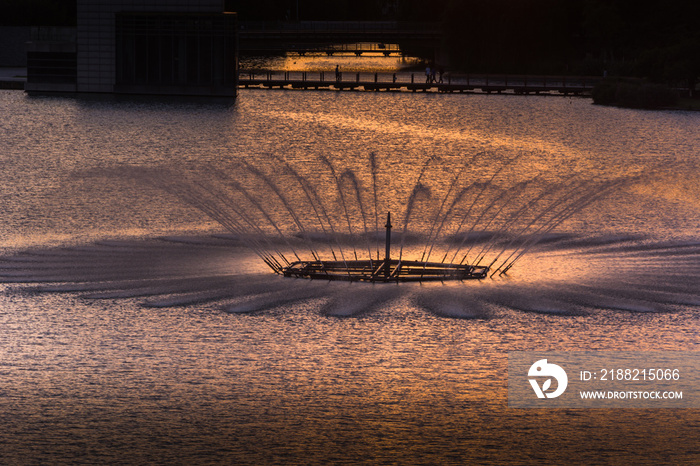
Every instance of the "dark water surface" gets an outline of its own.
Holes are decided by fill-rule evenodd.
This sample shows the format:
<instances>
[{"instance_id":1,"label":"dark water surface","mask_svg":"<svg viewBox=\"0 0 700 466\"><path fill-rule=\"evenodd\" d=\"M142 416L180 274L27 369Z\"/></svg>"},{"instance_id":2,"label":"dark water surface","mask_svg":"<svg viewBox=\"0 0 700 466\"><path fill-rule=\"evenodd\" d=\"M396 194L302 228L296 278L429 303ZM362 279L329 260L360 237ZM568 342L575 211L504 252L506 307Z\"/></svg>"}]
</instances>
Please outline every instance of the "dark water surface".
<instances>
[{"instance_id":1,"label":"dark water surface","mask_svg":"<svg viewBox=\"0 0 700 466\"><path fill-rule=\"evenodd\" d=\"M507 352L512 351L699 351L700 200L700 114L679 112L647 112L593 106L585 99L463 95L459 96L242 90L238 102L134 99L35 97L1 90L0 145L0 251L0 462L8 464L69 463L310 463L345 462L400 463L649 463L692 464L700 462L700 415L694 409L518 410L507 407ZM227 213L225 205L242 205L241 197L211 196L211 186L225 178L241 184L260 199L283 233L300 242L276 195L245 164L277 182L306 219L311 212L281 160L290 164L324 199L330 215L342 225L341 190L323 160L325 156L340 176L357 179L362 207L352 203L347 214L357 234L364 219L375 230L374 212L394 211L397 232L420 172L429 196L416 202L405 243L406 256L419 255L430 233L432 216L460 168L459 187L494 179L473 209L483 213L499 193L527 181L492 223L476 226L470 239L479 249L495 230L509 231L497 250L544 210L538 203L519 223L508 223L508 214L554 186L589 187L623 178L627 181L564 221L503 276L472 283L378 285L310 282L276 277L246 246L251 242L182 200L199 196L203 208ZM444 253L459 242L457 205L435 247ZM324 232L306 225L313 242L324 243ZM350 254L353 240L343 237L340 247ZM375 153L376 170L370 170L369 153Z\"/></svg>"}]
</instances>

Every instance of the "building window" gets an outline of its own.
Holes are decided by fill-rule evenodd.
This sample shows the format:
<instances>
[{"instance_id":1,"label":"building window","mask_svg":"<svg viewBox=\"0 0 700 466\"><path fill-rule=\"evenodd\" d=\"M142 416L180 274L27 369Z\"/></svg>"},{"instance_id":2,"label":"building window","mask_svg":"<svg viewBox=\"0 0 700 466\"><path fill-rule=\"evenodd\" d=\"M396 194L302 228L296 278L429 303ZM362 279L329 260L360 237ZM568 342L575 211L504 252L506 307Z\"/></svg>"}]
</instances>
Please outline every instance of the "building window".
<instances>
[{"instance_id":1,"label":"building window","mask_svg":"<svg viewBox=\"0 0 700 466\"><path fill-rule=\"evenodd\" d=\"M236 16L229 14L119 13L116 17L116 83L118 90L131 91L157 92L159 88L176 86L180 88L235 88L237 84Z\"/></svg>"},{"instance_id":2,"label":"building window","mask_svg":"<svg viewBox=\"0 0 700 466\"><path fill-rule=\"evenodd\" d=\"M77 64L75 52L41 52L31 51L27 53L27 74L29 83L73 84L77 82Z\"/></svg>"}]
</instances>

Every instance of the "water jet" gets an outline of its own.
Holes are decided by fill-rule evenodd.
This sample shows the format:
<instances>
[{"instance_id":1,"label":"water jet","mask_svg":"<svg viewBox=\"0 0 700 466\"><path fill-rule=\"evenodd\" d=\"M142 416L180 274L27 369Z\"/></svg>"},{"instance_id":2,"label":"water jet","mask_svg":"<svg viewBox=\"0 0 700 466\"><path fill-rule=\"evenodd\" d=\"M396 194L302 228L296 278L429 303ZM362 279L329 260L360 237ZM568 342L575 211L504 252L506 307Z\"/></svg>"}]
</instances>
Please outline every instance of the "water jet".
<instances>
[{"instance_id":1,"label":"water jet","mask_svg":"<svg viewBox=\"0 0 700 466\"><path fill-rule=\"evenodd\" d=\"M206 166L164 176L164 170L127 170L126 175L143 179L199 209L233 233L276 274L286 277L336 281L382 283L477 280L507 274L522 257L572 216L602 197L632 181L631 177L591 180L573 172L561 179L540 168L524 175L518 162L523 154L499 158L486 152L479 152L448 166L433 156L424 160L415 170L416 176L403 176L399 185L391 179L380 180L381 171L376 154L370 153L368 170L363 173L361 165L342 166L322 153L305 166L296 166L280 156L273 156L273 167L261 167L243 159L224 169ZM392 257L392 211L399 212L395 250ZM381 212L388 212L384 235L380 228ZM385 236L385 254L381 255L381 236Z\"/></svg>"}]
</instances>

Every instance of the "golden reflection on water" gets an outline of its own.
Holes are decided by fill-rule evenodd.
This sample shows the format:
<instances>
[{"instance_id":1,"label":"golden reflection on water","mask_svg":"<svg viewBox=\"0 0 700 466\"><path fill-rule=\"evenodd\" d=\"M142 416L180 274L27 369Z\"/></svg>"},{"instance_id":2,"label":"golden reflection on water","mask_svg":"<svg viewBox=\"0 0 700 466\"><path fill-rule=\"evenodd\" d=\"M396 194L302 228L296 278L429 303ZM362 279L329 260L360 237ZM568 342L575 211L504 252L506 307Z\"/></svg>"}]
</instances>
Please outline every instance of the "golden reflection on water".
<instances>
[{"instance_id":1,"label":"golden reflection on water","mask_svg":"<svg viewBox=\"0 0 700 466\"><path fill-rule=\"evenodd\" d=\"M219 170L270 201L271 216L285 211L263 183L241 168L244 160L274 177L298 203L302 196L271 155L281 156L314 182L329 205L339 206L339 189L318 156L327 155L339 174L351 168L371 199L368 153L376 151L384 201L399 219L424 164L434 195L416 204L424 212L440 205L455 170L488 145L489 151L464 174L482 182L519 151L523 161L494 182L490 195L543 172L538 187L566 180L570 172L602 178L631 175L665 162L681 173L698 148L697 120L689 116L591 107L588 102L489 96L432 96L243 91L235 107L143 102L75 102L49 98L26 101L12 96L3 124L2 194L7 206L1 246L25 249L0 260L0 341L0 442L4 461L169 463L230 462L232 457L257 464L298 459L308 463L340 462L349 457L363 461L480 463L519 460L524 463L611 462L696 463L698 416L694 410L522 411L507 409L506 352L517 350L697 350L698 270L696 171L689 163L686 177L666 176L661 183L628 186L564 224L504 276L476 282L441 284L317 284L275 276L232 235L210 236L215 227L198 211L185 208L177 196L156 195L135 173L151 170L161 181L167 172L185 190L183 176L212 190ZM434 217L413 215L406 253L417 256ZM78 247L51 249L69 233L84 234ZM352 225L363 224L356 206L350 212ZM682 199L689 209L673 209L673 199ZM295 231L288 218L279 222L284 231ZM338 225L346 219L337 211L330 214ZM258 306L238 313L249 300ZM171 236L192 229L197 236ZM525 190L518 206L531 199ZM77 189L74 177L86 177ZM149 239L123 241L130 235Z\"/></svg>"},{"instance_id":2,"label":"golden reflection on water","mask_svg":"<svg viewBox=\"0 0 700 466\"><path fill-rule=\"evenodd\" d=\"M422 60L414 57L406 57L394 55L386 56L382 53L365 53L361 58L357 58L353 53L338 53L331 56L325 54L308 54L301 56L290 52L284 56L276 57L242 57L240 65L241 69L254 69L259 68L272 70L299 71L317 72L322 71L331 73L335 71L336 65L340 67L341 72L347 73L362 72L386 72L399 71L408 67L421 66ZM423 70L418 70L417 75L423 74ZM331 74L326 79L332 79Z\"/></svg>"},{"instance_id":3,"label":"golden reflection on water","mask_svg":"<svg viewBox=\"0 0 700 466\"><path fill-rule=\"evenodd\" d=\"M650 199L661 198L669 202L676 203L682 203L686 207L697 211L700 206L700 182L697 177L686 172L678 171L675 173L660 173L652 179L635 184L632 189L636 194L645 196Z\"/></svg>"},{"instance_id":4,"label":"golden reflection on water","mask_svg":"<svg viewBox=\"0 0 700 466\"><path fill-rule=\"evenodd\" d=\"M447 457L476 462L540 458L561 462L574 455L583 461L600 461L601 448L624 445L624 451L601 453L611 461L621 457L638 459L693 458L696 417L693 410L618 410L613 417L605 410L516 410L507 408L507 351L651 350L697 347L697 306L644 314L642 306L624 311L592 306L583 314L552 307L548 297L561 298L583 284L601 292L609 288L625 291L619 270L664 269L654 265L660 254L673 254L683 272L695 271L698 246L649 246L606 238L562 239L533 254L507 277L462 283L396 284L323 283L293 302L272 298L256 312L231 314L222 311L246 298L270 296L272 290L300 292L310 281L279 278L254 268L261 262L230 237L197 237L143 241L113 241L98 245L21 254L0 264L0 276L40 282L33 286L2 285L0 321L5 341L0 383L0 417L5 427L0 434L10 463L26 458L77 458L90 448L90 458L134 462L240 458L257 463L300 456L312 463L352 457L411 462L418 456L440 462ZM679 281L654 277L637 282L643 286L683 287ZM620 297L609 296L596 302L621 306Z\"/></svg>"},{"instance_id":5,"label":"golden reflection on water","mask_svg":"<svg viewBox=\"0 0 700 466\"><path fill-rule=\"evenodd\" d=\"M421 124L412 124L404 122L376 119L366 116L359 118L317 113L283 112L270 111L267 115L281 119L329 126L340 130L369 131L376 133L425 141L436 140L444 143L448 141L472 144L475 148L486 149L508 149L516 151L540 152L578 159L585 159L587 155L580 151L542 139L528 138L515 138L501 133L495 128L487 134L476 128L472 129L467 126L456 130L428 127ZM439 107L433 111L440 112Z\"/></svg>"},{"instance_id":6,"label":"golden reflection on water","mask_svg":"<svg viewBox=\"0 0 700 466\"><path fill-rule=\"evenodd\" d=\"M358 319L325 318L316 313L317 304L295 305L257 315L229 315L183 308L143 309L125 303L90 301L42 294L31 298L41 313L0 315L9 345L5 347L0 415L6 425L0 434L9 462L29 457L74 459L89 447L90 457L132 462L241 458L256 463L300 456L308 463L350 458L413 462L419 457L438 462L446 457L475 462L541 458L564 462L573 455L586 462L627 458L656 462L668 457L691 461L697 420L692 410L619 410L613 413L601 410L516 410L507 408L506 350L645 349L644 341L658 350L693 345L695 335L686 331L695 320L691 314L643 316L601 312L585 318L516 313L490 319L468 320L445 319L422 313L403 299ZM10 296L2 295L4 309ZM21 432L23 442L12 442Z\"/></svg>"}]
</instances>

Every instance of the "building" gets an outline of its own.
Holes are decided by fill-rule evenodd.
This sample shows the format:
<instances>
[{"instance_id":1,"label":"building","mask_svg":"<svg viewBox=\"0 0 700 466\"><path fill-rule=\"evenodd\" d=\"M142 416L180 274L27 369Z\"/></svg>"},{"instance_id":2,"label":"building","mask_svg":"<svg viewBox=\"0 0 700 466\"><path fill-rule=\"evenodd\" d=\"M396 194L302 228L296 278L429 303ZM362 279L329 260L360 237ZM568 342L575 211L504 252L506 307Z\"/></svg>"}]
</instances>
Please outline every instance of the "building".
<instances>
[{"instance_id":1,"label":"building","mask_svg":"<svg viewBox=\"0 0 700 466\"><path fill-rule=\"evenodd\" d=\"M31 28L26 26L0 26L0 67L27 67L27 57L25 48L25 44L30 40Z\"/></svg>"},{"instance_id":2,"label":"building","mask_svg":"<svg viewBox=\"0 0 700 466\"><path fill-rule=\"evenodd\" d=\"M28 45L28 77L25 91L57 91L103 93L236 96L238 83L237 48L237 22L235 13L226 11L224 0L152 0L143 2L134 0L77 0L77 28L73 36L65 31L43 31L43 38L38 30Z\"/></svg>"},{"instance_id":3,"label":"building","mask_svg":"<svg viewBox=\"0 0 700 466\"><path fill-rule=\"evenodd\" d=\"M51 27L32 27L31 31L30 40L27 44L27 81L24 86L25 91L66 92L77 92L76 32L75 28Z\"/></svg>"}]
</instances>

